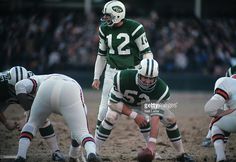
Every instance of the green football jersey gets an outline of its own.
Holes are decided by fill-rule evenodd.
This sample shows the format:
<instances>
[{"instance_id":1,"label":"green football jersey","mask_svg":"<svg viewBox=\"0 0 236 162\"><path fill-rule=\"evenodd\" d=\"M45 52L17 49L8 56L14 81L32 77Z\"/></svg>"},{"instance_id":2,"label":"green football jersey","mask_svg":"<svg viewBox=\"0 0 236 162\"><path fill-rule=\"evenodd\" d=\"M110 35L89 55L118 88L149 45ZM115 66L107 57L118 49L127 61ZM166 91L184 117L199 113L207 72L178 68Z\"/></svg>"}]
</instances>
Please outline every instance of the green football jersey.
<instances>
[{"instance_id":1,"label":"green football jersey","mask_svg":"<svg viewBox=\"0 0 236 162\"><path fill-rule=\"evenodd\" d=\"M143 103L152 101L157 102L165 101L165 100L169 99L170 95L169 89L167 85L162 79L158 78L155 86L153 90L149 92L144 92L139 88L138 83L138 75L137 70L133 70L129 69L130 70L124 70L117 73L114 78L114 87L115 93L111 93L110 97L110 101L115 102L119 102L121 101L131 106L139 106Z\"/></svg>"},{"instance_id":2,"label":"green football jersey","mask_svg":"<svg viewBox=\"0 0 236 162\"><path fill-rule=\"evenodd\" d=\"M152 51L151 50L149 44L147 40L143 25L138 22L134 20L126 19L124 19L124 24L120 27L110 27L106 25L106 23L101 24L99 28L99 39L100 37L99 45L98 54L103 56L105 55L107 59L107 63L113 68L115 68L121 70L129 68L134 68L135 65L138 65L141 60L143 54L147 53Z\"/></svg>"}]
</instances>

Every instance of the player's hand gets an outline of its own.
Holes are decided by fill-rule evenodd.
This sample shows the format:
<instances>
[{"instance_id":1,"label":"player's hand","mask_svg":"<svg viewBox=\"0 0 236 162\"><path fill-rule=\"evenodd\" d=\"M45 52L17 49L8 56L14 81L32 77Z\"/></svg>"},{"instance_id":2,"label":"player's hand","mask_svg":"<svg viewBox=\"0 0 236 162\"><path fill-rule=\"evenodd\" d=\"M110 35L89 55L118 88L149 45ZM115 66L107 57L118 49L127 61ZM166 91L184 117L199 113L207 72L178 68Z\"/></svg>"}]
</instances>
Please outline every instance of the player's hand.
<instances>
[{"instance_id":1,"label":"player's hand","mask_svg":"<svg viewBox=\"0 0 236 162\"><path fill-rule=\"evenodd\" d=\"M153 155L156 153L156 143L152 142L148 142L147 144L147 148L151 151Z\"/></svg>"},{"instance_id":2,"label":"player's hand","mask_svg":"<svg viewBox=\"0 0 236 162\"><path fill-rule=\"evenodd\" d=\"M140 114L138 114L134 120L135 120L136 124L140 127L145 127L147 124L148 123L144 116Z\"/></svg>"},{"instance_id":3,"label":"player's hand","mask_svg":"<svg viewBox=\"0 0 236 162\"><path fill-rule=\"evenodd\" d=\"M14 130L17 126L17 122L10 120L9 120L5 123L5 127L9 130Z\"/></svg>"},{"instance_id":4,"label":"player's hand","mask_svg":"<svg viewBox=\"0 0 236 162\"><path fill-rule=\"evenodd\" d=\"M92 84L92 87L95 89L99 90L100 85L100 81L97 79L95 79Z\"/></svg>"}]
</instances>

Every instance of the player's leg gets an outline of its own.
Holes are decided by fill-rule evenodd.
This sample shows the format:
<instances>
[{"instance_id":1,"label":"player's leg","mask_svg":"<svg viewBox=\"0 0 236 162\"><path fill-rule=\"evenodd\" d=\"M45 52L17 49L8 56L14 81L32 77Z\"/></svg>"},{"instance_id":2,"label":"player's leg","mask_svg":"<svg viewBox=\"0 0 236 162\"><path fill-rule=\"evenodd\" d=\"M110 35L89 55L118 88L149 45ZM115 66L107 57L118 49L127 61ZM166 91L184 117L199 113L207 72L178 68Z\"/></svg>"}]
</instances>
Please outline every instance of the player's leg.
<instances>
[{"instance_id":1,"label":"player's leg","mask_svg":"<svg viewBox=\"0 0 236 162\"><path fill-rule=\"evenodd\" d=\"M215 150L217 157L217 161L224 160L226 160L225 153L225 136L227 136L228 137L230 133L236 133L236 111L235 111L231 113L222 117L222 118L215 123L213 124L212 129L212 141L214 145Z\"/></svg>"},{"instance_id":2,"label":"player's leg","mask_svg":"<svg viewBox=\"0 0 236 162\"><path fill-rule=\"evenodd\" d=\"M61 152L58 146L57 139L56 135L55 134L53 126L50 121L49 119L45 119L47 120L45 121L43 126L40 128L39 129L40 134L45 140L50 149L51 149L52 153L52 160L55 161L65 161L64 155Z\"/></svg>"},{"instance_id":3,"label":"player's leg","mask_svg":"<svg viewBox=\"0 0 236 162\"><path fill-rule=\"evenodd\" d=\"M211 129L209 129L207 134L205 138L203 140L201 146L205 147L209 147L211 143Z\"/></svg>"},{"instance_id":4,"label":"player's leg","mask_svg":"<svg viewBox=\"0 0 236 162\"><path fill-rule=\"evenodd\" d=\"M166 131L167 135L173 146L177 152L178 155L176 159L181 162L194 162L194 161L191 156L186 153L184 149L180 133L176 120L174 113L173 113L168 109L164 109L164 113L163 117L161 121L164 125L166 127Z\"/></svg>"},{"instance_id":5,"label":"player's leg","mask_svg":"<svg viewBox=\"0 0 236 162\"><path fill-rule=\"evenodd\" d=\"M86 106L83 99L83 95L82 90L78 85L67 81L63 83L63 86L60 95L59 112L61 113L70 129L71 131L73 141L74 140L79 144L84 147L87 155L86 155L88 162L92 160L95 162L100 160L96 155L96 147L93 136L89 133L87 117Z\"/></svg>"},{"instance_id":6,"label":"player's leg","mask_svg":"<svg viewBox=\"0 0 236 162\"><path fill-rule=\"evenodd\" d=\"M95 139L97 152L99 155L102 146L105 141L106 141L110 134L115 123L116 123L120 116L120 114L114 111L109 108L108 109L105 119L102 122L95 136Z\"/></svg>"},{"instance_id":7,"label":"player's leg","mask_svg":"<svg viewBox=\"0 0 236 162\"><path fill-rule=\"evenodd\" d=\"M19 142L19 146L18 150L17 157L16 161L23 158L23 159L27 159L26 158L27 151L31 141L35 135L38 129L44 122L51 112L51 110L47 101L46 99L45 101L43 96L42 98L43 94L44 96L43 89L39 89L38 94L37 94L32 106L31 113L29 120L22 129Z\"/></svg>"},{"instance_id":8,"label":"player's leg","mask_svg":"<svg viewBox=\"0 0 236 162\"><path fill-rule=\"evenodd\" d=\"M113 81L114 75L115 75L117 71L115 69L111 69L108 65L106 68L104 80L102 92L100 105L99 106L99 112L98 112L96 128L97 128L95 132L96 135L97 129L98 131L100 124L101 126L101 123L104 119L108 110L108 105L109 93L113 85Z\"/></svg>"},{"instance_id":9,"label":"player's leg","mask_svg":"<svg viewBox=\"0 0 236 162\"><path fill-rule=\"evenodd\" d=\"M226 160L225 150L224 145L224 133L218 126L214 125L212 127L212 141L214 145L216 156L216 161L218 162L222 160Z\"/></svg>"}]
</instances>

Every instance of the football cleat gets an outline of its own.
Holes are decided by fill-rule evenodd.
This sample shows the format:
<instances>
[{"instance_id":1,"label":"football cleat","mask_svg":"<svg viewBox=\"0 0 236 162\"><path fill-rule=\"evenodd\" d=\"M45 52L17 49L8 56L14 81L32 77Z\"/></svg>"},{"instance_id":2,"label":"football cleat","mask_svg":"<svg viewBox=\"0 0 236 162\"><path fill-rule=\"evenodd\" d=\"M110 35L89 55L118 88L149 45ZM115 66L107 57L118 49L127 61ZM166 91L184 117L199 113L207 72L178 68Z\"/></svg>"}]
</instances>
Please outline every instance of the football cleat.
<instances>
[{"instance_id":1,"label":"football cleat","mask_svg":"<svg viewBox=\"0 0 236 162\"><path fill-rule=\"evenodd\" d=\"M189 155L186 153L184 153L180 155L176 158L177 162L195 162L195 160L193 160L193 158Z\"/></svg>"},{"instance_id":2,"label":"football cleat","mask_svg":"<svg viewBox=\"0 0 236 162\"><path fill-rule=\"evenodd\" d=\"M26 162L26 159L22 158L24 157L19 156L13 161L16 162Z\"/></svg>"},{"instance_id":3,"label":"football cleat","mask_svg":"<svg viewBox=\"0 0 236 162\"><path fill-rule=\"evenodd\" d=\"M209 147L211 144L211 138L204 138L201 145L203 147Z\"/></svg>"},{"instance_id":4,"label":"football cleat","mask_svg":"<svg viewBox=\"0 0 236 162\"><path fill-rule=\"evenodd\" d=\"M54 161L65 162L65 158L64 155L59 151L61 150L59 150L55 151L52 155L52 160Z\"/></svg>"},{"instance_id":5,"label":"football cleat","mask_svg":"<svg viewBox=\"0 0 236 162\"><path fill-rule=\"evenodd\" d=\"M98 156L93 153L91 153L88 155L87 162L102 162L102 161L99 156Z\"/></svg>"}]
</instances>

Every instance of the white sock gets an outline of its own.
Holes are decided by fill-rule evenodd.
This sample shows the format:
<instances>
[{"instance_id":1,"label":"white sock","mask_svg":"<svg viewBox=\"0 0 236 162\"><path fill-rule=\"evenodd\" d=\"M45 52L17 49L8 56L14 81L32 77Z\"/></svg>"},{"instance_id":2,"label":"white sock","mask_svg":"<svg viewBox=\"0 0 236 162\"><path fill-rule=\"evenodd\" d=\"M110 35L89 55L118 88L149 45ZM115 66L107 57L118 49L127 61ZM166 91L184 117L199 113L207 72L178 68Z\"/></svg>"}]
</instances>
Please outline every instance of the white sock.
<instances>
[{"instance_id":1,"label":"white sock","mask_svg":"<svg viewBox=\"0 0 236 162\"><path fill-rule=\"evenodd\" d=\"M52 136L54 137L46 138L45 140L47 144L50 148L52 152L54 152L58 150L59 150L58 143L57 145L57 140L56 136Z\"/></svg>"},{"instance_id":2,"label":"white sock","mask_svg":"<svg viewBox=\"0 0 236 162\"><path fill-rule=\"evenodd\" d=\"M75 147L74 148L71 144L70 146L69 153L69 157L76 158L78 158L78 156L81 146Z\"/></svg>"},{"instance_id":3,"label":"white sock","mask_svg":"<svg viewBox=\"0 0 236 162\"><path fill-rule=\"evenodd\" d=\"M216 140L214 143L215 152L217 156L217 157L216 161L225 160L226 160L225 152L224 149L224 145L223 140Z\"/></svg>"},{"instance_id":4,"label":"white sock","mask_svg":"<svg viewBox=\"0 0 236 162\"><path fill-rule=\"evenodd\" d=\"M20 156L23 157L25 160L26 158L27 151L29 147L31 142L30 141L28 138L21 138L19 142L19 146L17 156L18 157Z\"/></svg>"},{"instance_id":5,"label":"white sock","mask_svg":"<svg viewBox=\"0 0 236 162\"><path fill-rule=\"evenodd\" d=\"M87 155L87 156L91 153L97 154L96 153L96 146L94 142L90 141L89 141L85 143L84 147L86 151Z\"/></svg>"},{"instance_id":6,"label":"white sock","mask_svg":"<svg viewBox=\"0 0 236 162\"><path fill-rule=\"evenodd\" d=\"M103 144L105 141L100 140L96 138L95 137L96 148L96 152L97 154L101 154L101 148L103 145Z\"/></svg>"},{"instance_id":7,"label":"white sock","mask_svg":"<svg viewBox=\"0 0 236 162\"><path fill-rule=\"evenodd\" d=\"M178 153L180 155L184 153L185 152L183 147L182 140L177 140L179 141L172 142L173 146Z\"/></svg>"}]
</instances>

